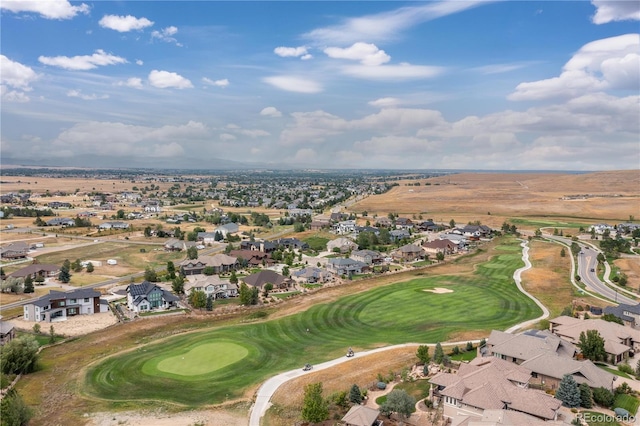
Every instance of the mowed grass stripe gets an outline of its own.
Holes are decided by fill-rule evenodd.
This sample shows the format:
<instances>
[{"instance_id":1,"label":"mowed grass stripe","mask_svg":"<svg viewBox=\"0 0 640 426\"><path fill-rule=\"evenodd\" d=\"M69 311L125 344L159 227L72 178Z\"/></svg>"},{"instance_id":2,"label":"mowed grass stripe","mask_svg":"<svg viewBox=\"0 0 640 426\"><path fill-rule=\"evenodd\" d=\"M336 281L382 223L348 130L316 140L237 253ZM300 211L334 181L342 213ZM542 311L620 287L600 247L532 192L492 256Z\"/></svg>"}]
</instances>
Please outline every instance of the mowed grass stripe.
<instances>
[{"instance_id":1,"label":"mowed grass stripe","mask_svg":"<svg viewBox=\"0 0 640 426\"><path fill-rule=\"evenodd\" d=\"M518 291L512 278L514 270L523 266L517 241L504 239L505 249L487 263L478 265L474 273L455 276L424 277L376 288L313 307L302 313L266 322L239 325L179 336L103 361L90 369L85 380L85 391L92 395L114 400L162 400L192 406L217 403L240 395L248 388L279 372L300 367L306 362L315 363L334 358L348 347L365 348L410 342L432 342L445 341L454 333L462 331L489 331L493 329L502 329L540 314L540 308ZM151 359L162 361L193 349L199 345L229 341L247 349L246 356L223 368L191 376L176 368L171 378L165 373L145 372L143 366ZM424 291L437 287L450 288L454 293L437 294Z\"/></svg>"}]
</instances>

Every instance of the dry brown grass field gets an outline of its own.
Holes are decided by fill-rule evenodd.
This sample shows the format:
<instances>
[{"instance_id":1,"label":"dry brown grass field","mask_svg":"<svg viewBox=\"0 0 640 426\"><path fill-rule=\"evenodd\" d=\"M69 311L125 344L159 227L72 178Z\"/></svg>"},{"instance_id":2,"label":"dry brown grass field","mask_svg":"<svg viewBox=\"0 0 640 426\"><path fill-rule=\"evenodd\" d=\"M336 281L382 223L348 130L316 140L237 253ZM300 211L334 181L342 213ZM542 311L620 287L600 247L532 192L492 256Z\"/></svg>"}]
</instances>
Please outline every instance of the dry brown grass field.
<instances>
[{"instance_id":1,"label":"dry brown grass field","mask_svg":"<svg viewBox=\"0 0 640 426\"><path fill-rule=\"evenodd\" d=\"M513 217L537 217L580 218L588 222L601 221L627 221L631 215L640 219L640 170L580 174L521 173L464 173L421 180L421 186L404 186L417 181L404 181L385 194L368 197L350 207L357 212L367 211L369 215L386 216L390 211L402 215L422 214L424 218L447 222L452 218L459 223L478 220L490 226L499 227L505 219ZM570 200L562 198L579 194L592 194L589 198Z\"/></svg>"}]
</instances>

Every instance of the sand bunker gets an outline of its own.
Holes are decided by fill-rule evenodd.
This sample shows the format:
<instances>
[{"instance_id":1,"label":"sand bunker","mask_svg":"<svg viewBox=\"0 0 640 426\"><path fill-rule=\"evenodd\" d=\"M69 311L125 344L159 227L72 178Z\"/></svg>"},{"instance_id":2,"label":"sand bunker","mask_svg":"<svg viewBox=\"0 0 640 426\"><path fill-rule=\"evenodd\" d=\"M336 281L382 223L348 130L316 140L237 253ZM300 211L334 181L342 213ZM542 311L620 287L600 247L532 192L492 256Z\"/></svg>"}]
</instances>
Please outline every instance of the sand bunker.
<instances>
[{"instance_id":1,"label":"sand bunker","mask_svg":"<svg viewBox=\"0 0 640 426\"><path fill-rule=\"evenodd\" d=\"M437 288L430 289L426 289L423 291L430 292L437 294L451 293L454 291L449 289L444 288L440 288L436 287Z\"/></svg>"}]
</instances>

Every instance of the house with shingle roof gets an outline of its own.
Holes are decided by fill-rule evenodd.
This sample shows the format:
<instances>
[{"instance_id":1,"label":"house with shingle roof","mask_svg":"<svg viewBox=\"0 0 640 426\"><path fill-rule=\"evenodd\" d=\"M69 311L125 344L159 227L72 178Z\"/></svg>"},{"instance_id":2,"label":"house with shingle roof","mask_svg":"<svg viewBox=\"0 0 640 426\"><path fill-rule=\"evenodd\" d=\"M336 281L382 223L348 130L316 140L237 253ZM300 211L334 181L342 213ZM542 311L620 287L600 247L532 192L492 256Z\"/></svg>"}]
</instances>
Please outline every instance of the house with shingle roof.
<instances>
[{"instance_id":1,"label":"house with shingle roof","mask_svg":"<svg viewBox=\"0 0 640 426\"><path fill-rule=\"evenodd\" d=\"M636 329L640 329L640 304L632 305L622 303L617 306L608 306L604 308L604 314L608 314L613 315L623 321L624 325Z\"/></svg>"},{"instance_id":2,"label":"house with shingle roof","mask_svg":"<svg viewBox=\"0 0 640 426\"><path fill-rule=\"evenodd\" d=\"M367 264L369 265L382 263L384 261L384 257L378 252L373 250L356 250L351 252L350 258Z\"/></svg>"},{"instance_id":3,"label":"house with shingle roof","mask_svg":"<svg viewBox=\"0 0 640 426\"><path fill-rule=\"evenodd\" d=\"M29 248L26 242L15 242L1 248L0 249L0 257L4 259L15 259L26 258L28 254Z\"/></svg>"},{"instance_id":4,"label":"house with shingle roof","mask_svg":"<svg viewBox=\"0 0 640 426\"><path fill-rule=\"evenodd\" d=\"M583 320L567 316L561 316L554 319L550 320L550 326L551 332L565 339L574 344L578 344L581 333L585 333L590 330L597 330L600 335L604 340L608 361L614 364L618 364L640 349L640 331L623 325L598 319L591 319Z\"/></svg>"},{"instance_id":5,"label":"house with shingle roof","mask_svg":"<svg viewBox=\"0 0 640 426\"><path fill-rule=\"evenodd\" d=\"M0 321L0 346L4 345L10 341L15 338L15 329L13 323L1 320Z\"/></svg>"},{"instance_id":6,"label":"house with shingle roof","mask_svg":"<svg viewBox=\"0 0 640 426\"><path fill-rule=\"evenodd\" d=\"M542 353L522 363L521 365L531 370L533 376L530 383L540 385L547 389L558 389L560 382L565 375L571 375L578 384L586 383L589 387L594 388L604 387L608 389L612 387L612 384L616 376L600 368L589 360L583 360L581 361L548 353L546 354Z\"/></svg>"},{"instance_id":7,"label":"house with shingle roof","mask_svg":"<svg viewBox=\"0 0 640 426\"><path fill-rule=\"evenodd\" d=\"M521 334L511 334L493 329L486 343L486 351L485 356L494 356L514 363L521 364L530 359L542 354L551 354L570 359L574 357L577 352L575 345L555 335L547 330L530 330Z\"/></svg>"},{"instance_id":8,"label":"house with shingle roof","mask_svg":"<svg viewBox=\"0 0 640 426\"><path fill-rule=\"evenodd\" d=\"M531 370L510 362L494 357L477 358L466 364L461 364L457 374L441 372L429 380L434 388L433 397L439 399L443 406L443 416L450 419L458 415L465 415L482 416L485 410L507 409L523 413L545 420L556 420L561 401L541 391L529 389L528 385L531 378Z\"/></svg>"},{"instance_id":9,"label":"house with shingle roof","mask_svg":"<svg viewBox=\"0 0 640 426\"><path fill-rule=\"evenodd\" d=\"M64 292L51 290L50 293L28 303L23 306L23 317L25 321L42 322L51 322L57 320L63 320L69 317L77 315L89 315L101 312L100 292L89 288L80 288L75 290Z\"/></svg>"},{"instance_id":10,"label":"house with shingle roof","mask_svg":"<svg viewBox=\"0 0 640 426\"><path fill-rule=\"evenodd\" d=\"M379 415L380 415L380 411L366 406L358 405L353 405L349 410L342 419L346 426L371 426L375 424Z\"/></svg>"},{"instance_id":11,"label":"house with shingle roof","mask_svg":"<svg viewBox=\"0 0 640 426\"><path fill-rule=\"evenodd\" d=\"M546 421L527 414L511 410L500 409L496 410L484 410L482 416L462 415L456 416L452 421L452 426L552 426L561 426L565 424L561 420L555 421Z\"/></svg>"},{"instance_id":12,"label":"house with shingle roof","mask_svg":"<svg viewBox=\"0 0 640 426\"><path fill-rule=\"evenodd\" d=\"M145 281L139 284L131 284L126 288L128 309L136 313L145 312L157 309L169 309L177 306L179 298L168 291L155 284L148 281Z\"/></svg>"},{"instance_id":13,"label":"house with shingle roof","mask_svg":"<svg viewBox=\"0 0 640 426\"><path fill-rule=\"evenodd\" d=\"M421 246L413 244L406 244L391 252L391 256L394 260L399 261L412 261L420 259L425 257L425 253Z\"/></svg>"},{"instance_id":14,"label":"house with shingle roof","mask_svg":"<svg viewBox=\"0 0 640 426\"><path fill-rule=\"evenodd\" d=\"M268 283L272 284L274 288L285 288L289 287L291 283L290 279L272 270L264 270L245 277L244 276L243 280L247 285L261 289Z\"/></svg>"},{"instance_id":15,"label":"house with shingle roof","mask_svg":"<svg viewBox=\"0 0 640 426\"><path fill-rule=\"evenodd\" d=\"M39 276L46 277L54 277L58 275L60 271L60 267L56 265L50 264L41 264L33 263L12 273L8 275L10 277L21 278L25 278L30 275L34 280Z\"/></svg>"},{"instance_id":16,"label":"house with shingle roof","mask_svg":"<svg viewBox=\"0 0 640 426\"><path fill-rule=\"evenodd\" d=\"M437 239L439 240L427 241L422 243L423 250L427 253L433 254L442 253L445 255L450 255L457 252L458 246L451 241L444 239Z\"/></svg>"},{"instance_id":17,"label":"house with shingle roof","mask_svg":"<svg viewBox=\"0 0 640 426\"><path fill-rule=\"evenodd\" d=\"M179 263L181 272L185 275L191 275L202 274L206 267L212 267L215 275L217 274L229 272L238 268L238 261L237 257L229 256L225 254L219 253L212 256L208 256L204 255L200 256L196 259L187 259Z\"/></svg>"},{"instance_id":18,"label":"house with shingle roof","mask_svg":"<svg viewBox=\"0 0 640 426\"><path fill-rule=\"evenodd\" d=\"M355 242L348 238L344 237L340 237L333 240L327 242L327 251L333 252L337 250L334 249L339 249L340 253L345 253L352 250L357 250L358 246Z\"/></svg>"},{"instance_id":19,"label":"house with shingle roof","mask_svg":"<svg viewBox=\"0 0 640 426\"><path fill-rule=\"evenodd\" d=\"M366 263L358 261L352 259L338 258L329 258L326 266L327 270L337 275L348 275L359 274L369 272L370 268Z\"/></svg>"},{"instance_id":20,"label":"house with shingle roof","mask_svg":"<svg viewBox=\"0 0 640 426\"><path fill-rule=\"evenodd\" d=\"M238 285L230 283L229 280L223 280L217 275L205 276L207 275L190 275L184 285L184 292L188 295L194 291L203 291L207 296L212 295L216 299L232 297L236 297L238 294Z\"/></svg>"},{"instance_id":21,"label":"house with shingle roof","mask_svg":"<svg viewBox=\"0 0 640 426\"><path fill-rule=\"evenodd\" d=\"M321 268L311 266L292 273L292 277L296 282L308 284L323 283L329 281L333 277L331 273Z\"/></svg>"}]
</instances>

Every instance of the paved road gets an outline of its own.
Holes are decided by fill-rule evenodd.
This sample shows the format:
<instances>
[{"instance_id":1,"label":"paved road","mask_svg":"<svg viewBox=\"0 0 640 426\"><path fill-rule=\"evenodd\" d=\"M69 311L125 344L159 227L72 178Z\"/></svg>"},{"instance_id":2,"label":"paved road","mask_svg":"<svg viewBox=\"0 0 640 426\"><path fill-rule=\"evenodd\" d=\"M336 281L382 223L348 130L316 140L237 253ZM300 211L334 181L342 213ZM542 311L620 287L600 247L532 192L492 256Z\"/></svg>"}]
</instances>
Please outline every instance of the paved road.
<instances>
[{"instance_id":1,"label":"paved road","mask_svg":"<svg viewBox=\"0 0 640 426\"><path fill-rule=\"evenodd\" d=\"M255 402L251 408L249 426L260 426L260 421L268 409L271 405L270 400L277 389L283 384L288 381L306 374L310 374L314 370L320 370L332 367L336 365L372 354L397 348L417 346L422 345L419 343L408 343L374 349L369 351L359 352L355 353L353 358L343 357L325 362L314 366L314 369L310 371L302 371L302 368L282 373L275 376L264 382L257 392ZM510 328L507 332L513 332L528 325L536 322L549 316L549 311L534 297L521 288L521 273L531 267L528 255L529 246L525 240L521 245L523 248L523 254L522 256L525 266L515 271L514 276L518 289L532 299L536 304L542 308L543 314L541 317L518 324ZM459 345L466 344L467 340L463 342L446 342L447 345ZM432 347L436 344L428 344ZM480 341L471 341L477 343Z\"/></svg>"}]
</instances>

